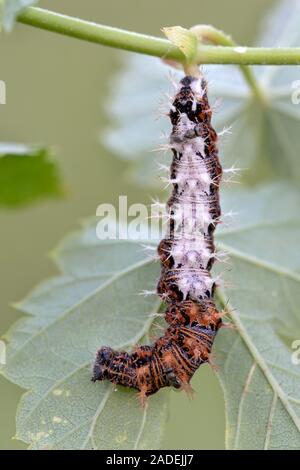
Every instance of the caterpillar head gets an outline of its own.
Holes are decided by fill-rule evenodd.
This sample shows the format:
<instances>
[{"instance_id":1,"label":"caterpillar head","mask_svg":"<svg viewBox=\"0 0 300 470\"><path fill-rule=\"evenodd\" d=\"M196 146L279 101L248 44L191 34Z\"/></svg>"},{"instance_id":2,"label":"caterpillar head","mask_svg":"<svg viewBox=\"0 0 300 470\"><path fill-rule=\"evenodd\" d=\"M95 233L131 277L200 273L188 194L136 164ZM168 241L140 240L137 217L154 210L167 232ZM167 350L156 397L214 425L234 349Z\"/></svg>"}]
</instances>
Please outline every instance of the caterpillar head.
<instances>
[{"instance_id":1,"label":"caterpillar head","mask_svg":"<svg viewBox=\"0 0 300 470\"><path fill-rule=\"evenodd\" d=\"M100 381L106 378L107 374L107 370L109 367L114 356L114 351L109 347L103 347L97 352L96 357L94 364L93 371L92 381L95 382L98 380Z\"/></svg>"}]
</instances>

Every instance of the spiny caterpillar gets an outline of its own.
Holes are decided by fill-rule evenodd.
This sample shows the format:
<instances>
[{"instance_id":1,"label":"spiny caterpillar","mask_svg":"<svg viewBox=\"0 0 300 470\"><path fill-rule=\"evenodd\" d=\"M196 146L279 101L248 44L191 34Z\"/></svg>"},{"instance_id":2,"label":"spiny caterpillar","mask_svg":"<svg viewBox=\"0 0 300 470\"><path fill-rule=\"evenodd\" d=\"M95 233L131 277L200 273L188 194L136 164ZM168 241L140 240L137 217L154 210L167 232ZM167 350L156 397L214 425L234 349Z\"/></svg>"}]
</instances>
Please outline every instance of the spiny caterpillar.
<instances>
[{"instance_id":1,"label":"spiny caterpillar","mask_svg":"<svg viewBox=\"0 0 300 470\"><path fill-rule=\"evenodd\" d=\"M201 364L208 362L215 336L222 323L221 314L216 308L213 298L215 282L210 273L215 258L214 231L220 219L219 188L222 176L222 168L219 162L216 143L217 135L211 124L212 111L208 102L206 80L186 75L180 82L169 113L172 126L169 145L173 153L170 180L173 186L173 191L167 203L168 221L167 236L158 245L158 253L161 263L161 275L156 291L166 304L165 319L168 325L164 335L158 338L154 344L137 346L132 353L115 351L108 347L102 347L97 353L93 371L93 381L105 380L138 390L142 402L149 396L163 387L171 386L188 390L190 380Z\"/></svg>"}]
</instances>

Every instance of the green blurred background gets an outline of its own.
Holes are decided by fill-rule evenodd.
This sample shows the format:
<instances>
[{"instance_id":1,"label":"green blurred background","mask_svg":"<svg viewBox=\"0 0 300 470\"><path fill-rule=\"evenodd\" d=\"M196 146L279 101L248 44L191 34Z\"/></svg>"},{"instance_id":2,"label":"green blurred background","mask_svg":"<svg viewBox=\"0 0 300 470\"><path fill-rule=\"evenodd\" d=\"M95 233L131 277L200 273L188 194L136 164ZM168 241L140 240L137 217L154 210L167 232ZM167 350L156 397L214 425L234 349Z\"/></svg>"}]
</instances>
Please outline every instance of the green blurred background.
<instances>
[{"instance_id":1,"label":"green blurred background","mask_svg":"<svg viewBox=\"0 0 300 470\"><path fill-rule=\"evenodd\" d=\"M47 254L66 233L78 227L78 220L95 213L96 207L103 202L117 203L119 194L127 194L130 202L149 202L148 195L130 184L123 176L127 165L110 155L100 142L100 129L107 124L104 107L111 77L120 69L120 56L129 54L31 28L26 26L18 25L12 35L0 35L0 79L7 83L7 104L0 106L0 141L38 142L52 145L56 151L58 160L68 191L67 199L38 203L25 209L0 212L0 277L1 281L0 310L0 337L20 315L10 307L11 303L20 299L41 280L57 273ZM40 6L49 9L101 23L159 36L161 27L177 25L188 27L196 23L210 23L229 32L240 44L250 44L255 38L260 18L270 6L274 5L274 0L253 0L246 2L238 0L190 0L186 2L179 0L111 0L107 3L96 0L40 0ZM197 391L196 398L191 401L183 394L172 392L170 413L163 447L170 449L218 449L224 447L225 418L222 391L210 367L204 366L196 375L192 385ZM22 449L25 445L11 438L15 432L15 413L22 391L0 376L0 449Z\"/></svg>"}]
</instances>

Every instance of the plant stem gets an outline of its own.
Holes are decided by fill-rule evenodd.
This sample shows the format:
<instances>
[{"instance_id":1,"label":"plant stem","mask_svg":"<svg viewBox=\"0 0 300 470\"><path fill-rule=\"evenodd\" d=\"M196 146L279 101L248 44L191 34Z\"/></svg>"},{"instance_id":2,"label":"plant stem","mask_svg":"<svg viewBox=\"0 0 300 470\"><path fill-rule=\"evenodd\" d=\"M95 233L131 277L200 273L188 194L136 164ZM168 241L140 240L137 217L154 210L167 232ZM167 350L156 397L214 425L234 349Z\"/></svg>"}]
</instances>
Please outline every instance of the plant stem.
<instances>
[{"instance_id":1,"label":"plant stem","mask_svg":"<svg viewBox=\"0 0 300 470\"><path fill-rule=\"evenodd\" d=\"M63 15L39 8L29 7L19 14L18 22L46 30L59 33L68 36L116 48L159 57L176 61L185 64L185 58L183 53L168 40L106 26ZM199 45L196 60L197 64L233 64L244 65L248 64L289 65L295 65L300 64L300 48L259 48L255 47L251 48Z\"/></svg>"},{"instance_id":2,"label":"plant stem","mask_svg":"<svg viewBox=\"0 0 300 470\"><path fill-rule=\"evenodd\" d=\"M67 16L39 8L29 7L20 13L17 20L21 23L90 42L125 50L164 58L168 58L182 63L185 59L183 53L176 47L171 44L168 40L149 36L98 24Z\"/></svg>"},{"instance_id":3,"label":"plant stem","mask_svg":"<svg viewBox=\"0 0 300 470\"><path fill-rule=\"evenodd\" d=\"M210 25L198 25L191 28L191 30L197 37L200 42L204 41L218 45L221 45L227 47L232 47L237 50L244 51L244 48L239 48L238 46L232 38L221 30L219 30L214 27ZM246 81L252 90L257 99L262 103L265 103L266 99L262 89L259 85L253 72L247 65L240 64L240 68L243 74Z\"/></svg>"}]
</instances>

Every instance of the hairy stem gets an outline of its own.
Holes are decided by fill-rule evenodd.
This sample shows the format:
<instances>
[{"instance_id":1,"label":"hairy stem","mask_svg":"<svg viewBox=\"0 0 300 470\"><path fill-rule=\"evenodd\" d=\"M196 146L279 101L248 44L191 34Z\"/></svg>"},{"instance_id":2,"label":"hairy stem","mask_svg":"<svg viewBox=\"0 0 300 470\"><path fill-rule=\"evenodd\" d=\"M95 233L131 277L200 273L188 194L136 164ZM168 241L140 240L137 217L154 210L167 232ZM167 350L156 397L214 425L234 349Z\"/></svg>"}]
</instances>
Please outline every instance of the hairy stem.
<instances>
[{"instance_id":1,"label":"hairy stem","mask_svg":"<svg viewBox=\"0 0 300 470\"><path fill-rule=\"evenodd\" d=\"M22 12L18 17L18 22L79 39L112 47L159 57L176 61L185 64L185 55L168 40L106 26L56 13L39 8L29 7ZM300 48L279 48L237 47L202 45L200 43L196 57L196 63L201 64L234 64L243 65L252 64L285 65L295 65L300 64Z\"/></svg>"}]
</instances>

